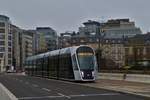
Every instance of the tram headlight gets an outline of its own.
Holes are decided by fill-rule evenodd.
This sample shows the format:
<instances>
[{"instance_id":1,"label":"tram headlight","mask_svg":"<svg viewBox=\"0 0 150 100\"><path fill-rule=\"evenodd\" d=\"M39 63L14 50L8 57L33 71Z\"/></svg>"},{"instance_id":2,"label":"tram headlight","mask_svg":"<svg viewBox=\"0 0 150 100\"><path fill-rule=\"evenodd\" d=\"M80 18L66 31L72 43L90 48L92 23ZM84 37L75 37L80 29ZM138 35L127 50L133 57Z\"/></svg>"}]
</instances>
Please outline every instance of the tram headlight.
<instances>
[{"instance_id":1,"label":"tram headlight","mask_svg":"<svg viewBox=\"0 0 150 100\"><path fill-rule=\"evenodd\" d=\"M81 72L81 76L84 77L84 72Z\"/></svg>"},{"instance_id":2,"label":"tram headlight","mask_svg":"<svg viewBox=\"0 0 150 100\"><path fill-rule=\"evenodd\" d=\"M93 70L92 72L92 76L94 77L95 76L95 72Z\"/></svg>"}]
</instances>

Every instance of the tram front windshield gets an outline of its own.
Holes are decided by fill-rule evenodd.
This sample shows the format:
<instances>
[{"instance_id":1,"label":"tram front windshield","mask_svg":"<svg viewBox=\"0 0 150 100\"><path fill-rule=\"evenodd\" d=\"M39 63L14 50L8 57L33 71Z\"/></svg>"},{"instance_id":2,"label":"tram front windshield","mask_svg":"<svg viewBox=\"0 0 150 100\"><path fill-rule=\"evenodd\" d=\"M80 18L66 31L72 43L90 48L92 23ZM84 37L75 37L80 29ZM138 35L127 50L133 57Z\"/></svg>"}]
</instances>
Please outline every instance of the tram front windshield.
<instances>
[{"instance_id":1,"label":"tram front windshield","mask_svg":"<svg viewBox=\"0 0 150 100\"><path fill-rule=\"evenodd\" d=\"M93 53L88 53L84 52L86 53L78 53L78 58L80 69L81 70L94 70L94 57Z\"/></svg>"}]
</instances>

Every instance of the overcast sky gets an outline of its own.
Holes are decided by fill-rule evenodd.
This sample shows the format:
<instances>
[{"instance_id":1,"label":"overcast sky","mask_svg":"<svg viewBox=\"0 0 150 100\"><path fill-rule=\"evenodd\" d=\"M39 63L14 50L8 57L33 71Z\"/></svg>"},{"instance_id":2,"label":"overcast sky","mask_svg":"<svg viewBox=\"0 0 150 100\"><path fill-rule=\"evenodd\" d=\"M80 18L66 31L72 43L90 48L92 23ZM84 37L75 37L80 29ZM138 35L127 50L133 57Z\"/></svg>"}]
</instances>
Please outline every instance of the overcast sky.
<instances>
[{"instance_id":1,"label":"overcast sky","mask_svg":"<svg viewBox=\"0 0 150 100\"><path fill-rule=\"evenodd\" d=\"M136 22L136 26L141 27L142 31L145 32L150 31L150 0L0 0L0 14L3 14L9 16L13 24L25 29L35 29L35 27L40 26L47 26L51 27L57 31L58 33L68 31L78 31L78 27L82 25L83 22L88 20L89 19L100 21L104 21L111 18L130 18L131 20Z\"/></svg>"}]
</instances>

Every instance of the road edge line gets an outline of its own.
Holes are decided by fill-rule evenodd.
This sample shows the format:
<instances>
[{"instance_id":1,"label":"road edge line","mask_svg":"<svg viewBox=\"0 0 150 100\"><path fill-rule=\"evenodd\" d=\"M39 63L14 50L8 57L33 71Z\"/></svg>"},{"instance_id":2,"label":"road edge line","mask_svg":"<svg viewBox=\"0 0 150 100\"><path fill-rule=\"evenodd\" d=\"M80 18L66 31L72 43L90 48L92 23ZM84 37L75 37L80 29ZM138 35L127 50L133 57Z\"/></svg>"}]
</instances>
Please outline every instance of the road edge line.
<instances>
[{"instance_id":1,"label":"road edge line","mask_svg":"<svg viewBox=\"0 0 150 100\"><path fill-rule=\"evenodd\" d=\"M100 87L90 86L85 84L79 83L74 83L69 81L59 80L55 79L45 78L33 76L30 77L32 77L42 79L50 80L59 82L66 83L74 85L77 85L89 87L99 89L97 88L106 90L111 91L112 91L120 93L133 95L146 98L150 98L150 96L148 95L146 95L138 93L129 92L125 91L117 90L110 88L112 89L104 87Z\"/></svg>"},{"instance_id":2,"label":"road edge line","mask_svg":"<svg viewBox=\"0 0 150 100\"><path fill-rule=\"evenodd\" d=\"M10 100L18 100L18 98L16 98L16 96L9 91L1 82L0 84L0 88L3 90Z\"/></svg>"},{"instance_id":3,"label":"road edge line","mask_svg":"<svg viewBox=\"0 0 150 100\"><path fill-rule=\"evenodd\" d=\"M140 93L136 93L128 91L117 90L109 87L110 88L104 87L97 87L86 85L82 85L84 86L88 86L89 87L102 89L106 90L113 91L120 93L133 95L147 98L150 98L150 96L149 95L145 95Z\"/></svg>"}]
</instances>

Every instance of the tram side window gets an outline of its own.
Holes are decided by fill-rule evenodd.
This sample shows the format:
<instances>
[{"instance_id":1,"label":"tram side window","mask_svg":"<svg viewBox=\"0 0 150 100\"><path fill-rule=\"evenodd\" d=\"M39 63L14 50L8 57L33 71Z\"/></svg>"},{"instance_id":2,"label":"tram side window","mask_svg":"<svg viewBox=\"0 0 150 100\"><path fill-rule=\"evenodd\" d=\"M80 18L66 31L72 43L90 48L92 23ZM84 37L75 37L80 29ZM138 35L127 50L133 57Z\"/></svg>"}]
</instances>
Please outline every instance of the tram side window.
<instances>
[{"instance_id":1,"label":"tram side window","mask_svg":"<svg viewBox=\"0 0 150 100\"><path fill-rule=\"evenodd\" d=\"M52 56L50 60L51 64L51 68L50 66L52 72L53 70L54 72L54 66L55 68L54 63L54 56Z\"/></svg>"},{"instance_id":2,"label":"tram side window","mask_svg":"<svg viewBox=\"0 0 150 100\"><path fill-rule=\"evenodd\" d=\"M31 62L31 68L33 68L33 59Z\"/></svg>"},{"instance_id":3,"label":"tram side window","mask_svg":"<svg viewBox=\"0 0 150 100\"><path fill-rule=\"evenodd\" d=\"M36 66L36 60L34 60L33 64L33 68L37 67Z\"/></svg>"},{"instance_id":4,"label":"tram side window","mask_svg":"<svg viewBox=\"0 0 150 100\"><path fill-rule=\"evenodd\" d=\"M30 69L30 61L28 61L28 66Z\"/></svg>"},{"instance_id":5,"label":"tram side window","mask_svg":"<svg viewBox=\"0 0 150 100\"><path fill-rule=\"evenodd\" d=\"M49 70L51 71L53 67L52 57L50 55L49 60Z\"/></svg>"},{"instance_id":6,"label":"tram side window","mask_svg":"<svg viewBox=\"0 0 150 100\"><path fill-rule=\"evenodd\" d=\"M33 64L33 60L31 60L30 63L30 67L31 69L33 65L31 64Z\"/></svg>"},{"instance_id":7,"label":"tram side window","mask_svg":"<svg viewBox=\"0 0 150 100\"><path fill-rule=\"evenodd\" d=\"M31 63L30 65L31 60L30 62L29 60L29 68L31 68Z\"/></svg>"},{"instance_id":8,"label":"tram side window","mask_svg":"<svg viewBox=\"0 0 150 100\"><path fill-rule=\"evenodd\" d=\"M28 69L30 67L29 62L28 60L27 63Z\"/></svg>"},{"instance_id":9,"label":"tram side window","mask_svg":"<svg viewBox=\"0 0 150 100\"><path fill-rule=\"evenodd\" d=\"M66 55L61 55L60 58L60 66L61 66L60 70L63 71L67 71L69 67L70 66L71 66L70 62L69 59L70 61L69 55L65 54Z\"/></svg>"},{"instance_id":10,"label":"tram side window","mask_svg":"<svg viewBox=\"0 0 150 100\"><path fill-rule=\"evenodd\" d=\"M30 69L29 69L31 72L32 68L32 59L30 62Z\"/></svg>"},{"instance_id":11,"label":"tram side window","mask_svg":"<svg viewBox=\"0 0 150 100\"><path fill-rule=\"evenodd\" d=\"M46 57L44 58L43 69L45 71L47 71L48 57Z\"/></svg>"},{"instance_id":12,"label":"tram side window","mask_svg":"<svg viewBox=\"0 0 150 100\"><path fill-rule=\"evenodd\" d=\"M56 68L55 65L56 67L55 61L56 63L56 57L54 55L52 59L53 59L53 70L54 72Z\"/></svg>"},{"instance_id":13,"label":"tram side window","mask_svg":"<svg viewBox=\"0 0 150 100\"><path fill-rule=\"evenodd\" d=\"M55 61L57 61L56 56L51 56L49 59L49 67L50 65L49 70L52 72L50 73L55 73L57 68L55 67L58 65L55 65L59 63Z\"/></svg>"},{"instance_id":14,"label":"tram side window","mask_svg":"<svg viewBox=\"0 0 150 100\"><path fill-rule=\"evenodd\" d=\"M65 59L66 61L65 56L65 55L60 56L62 57L62 61L61 59L62 63L62 71L66 70L65 69L66 64Z\"/></svg>"},{"instance_id":15,"label":"tram side window","mask_svg":"<svg viewBox=\"0 0 150 100\"><path fill-rule=\"evenodd\" d=\"M36 59L34 59L33 64L33 70L35 70L36 66Z\"/></svg>"},{"instance_id":16,"label":"tram side window","mask_svg":"<svg viewBox=\"0 0 150 100\"><path fill-rule=\"evenodd\" d=\"M27 68L27 61L25 61L25 65Z\"/></svg>"},{"instance_id":17,"label":"tram side window","mask_svg":"<svg viewBox=\"0 0 150 100\"><path fill-rule=\"evenodd\" d=\"M59 67L60 65L59 69L61 73L62 72L64 68L64 62L63 64L64 60L63 62L64 59L62 55L60 55L59 58Z\"/></svg>"},{"instance_id":18,"label":"tram side window","mask_svg":"<svg viewBox=\"0 0 150 100\"><path fill-rule=\"evenodd\" d=\"M57 73L58 63L58 58L57 60L58 57L57 56L53 56L53 72L52 72L54 77L57 77Z\"/></svg>"},{"instance_id":19,"label":"tram side window","mask_svg":"<svg viewBox=\"0 0 150 100\"><path fill-rule=\"evenodd\" d=\"M43 66L43 75L46 76L47 76L47 71L48 61L48 57L44 57Z\"/></svg>"},{"instance_id":20,"label":"tram side window","mask_svg":"<svg viewBox=\"0 0 150 100\"><path fill-rule=\"evenodd\" d=\"M75 55L72 56L73 63L72 61L73 64L74 70L78 70L77 61Z\"/></svg>"},{"instance_id":21,"label":"tram side window","mask_svg":"<svg viewBox=\"0 0 150 100\"><path fill-rule=\"evenodd\" d=\"M40 64L39 62L40 67L39 65L39 70L42 71L43 69L43 59L41 57L39 60Z\"/></svg>"},{"instance_id":22,"label":"tram side window","mask_svg":"<svg viewBox=\"0 0 150 100\"><path fill-rule=\"evenodd\" d=\"M40 65L40 61L41 60L37 59L37 71L39 71Z\"/></svg>"},{"instance_id":23,"label":"tram side window","mask_svg":"<svg viewBox=\"0 0 150 100\"><path fill-rule=\"evenodd\" d=\"M28 61L26 61L25 64L26 68L30 67L28 65Z\"/></svg>"}]
</instances>

